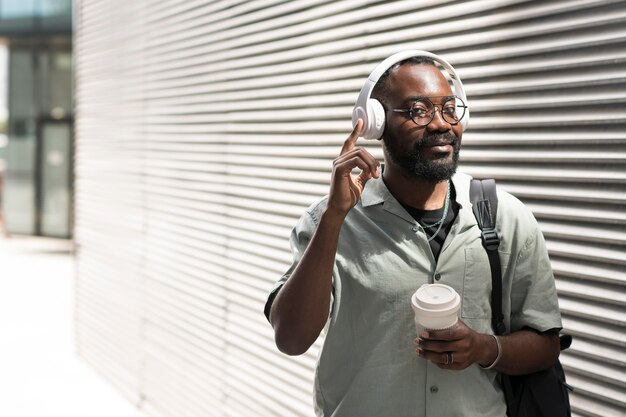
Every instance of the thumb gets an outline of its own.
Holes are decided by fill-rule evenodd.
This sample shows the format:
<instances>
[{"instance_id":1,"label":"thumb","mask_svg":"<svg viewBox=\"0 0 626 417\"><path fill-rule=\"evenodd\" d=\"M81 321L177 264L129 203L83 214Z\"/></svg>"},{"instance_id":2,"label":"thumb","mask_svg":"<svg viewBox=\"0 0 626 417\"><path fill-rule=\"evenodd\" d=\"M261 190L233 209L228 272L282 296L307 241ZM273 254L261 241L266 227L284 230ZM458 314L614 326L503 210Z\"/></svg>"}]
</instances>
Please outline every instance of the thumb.
<instances>
[{"instance_id":1,"label":"thumb","mask_svg":"<svg viewBox=\"0 0 626 417\"><path fill-rule=\"evenodd\" d=\"M367 181L372 178L378 178L380 174L380 166L377 166L375 172L371 173L372 172L361 171L357 178L360 183L364 186Z\"/></svg>"}]
</instances>

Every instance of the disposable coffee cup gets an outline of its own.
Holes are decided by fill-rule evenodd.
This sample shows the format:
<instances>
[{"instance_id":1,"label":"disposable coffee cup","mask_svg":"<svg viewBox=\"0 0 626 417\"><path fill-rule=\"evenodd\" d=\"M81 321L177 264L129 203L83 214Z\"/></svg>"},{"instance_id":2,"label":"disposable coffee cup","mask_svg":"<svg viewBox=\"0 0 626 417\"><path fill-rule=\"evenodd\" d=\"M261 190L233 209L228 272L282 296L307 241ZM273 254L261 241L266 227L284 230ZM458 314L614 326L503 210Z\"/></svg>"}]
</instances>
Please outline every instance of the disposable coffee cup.
<instances>
[{"instance_id":1,"label":"disposable coffee cup","mask_svg":"<svg viewBox=\"0 0 626 417\"><path fill-rule=\"evenodd\" d=\"M423 330L441 330L450 328L456 325L458 318L457 314L460 307L460 296L452 287L442 284L424 284L416 291L411 298L411 302L415 315L415 324L418 337Z\"/></svg>"}]
</instances>

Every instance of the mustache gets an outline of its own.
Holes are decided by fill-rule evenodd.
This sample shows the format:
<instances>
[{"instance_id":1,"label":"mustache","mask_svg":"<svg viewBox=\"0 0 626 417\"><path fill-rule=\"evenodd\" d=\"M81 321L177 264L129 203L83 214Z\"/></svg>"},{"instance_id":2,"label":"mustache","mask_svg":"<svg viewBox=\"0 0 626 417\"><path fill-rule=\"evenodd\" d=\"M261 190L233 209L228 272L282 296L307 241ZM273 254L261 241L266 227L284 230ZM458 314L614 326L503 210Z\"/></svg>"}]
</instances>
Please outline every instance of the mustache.
<instances>
[{"instance_id":1,"label":"mustache","mask_svg":"<svg viewBox=\"0 0 626 417\"><path fill-rule=\"evenodd\" d=\"M416 143L416 147L420 148L434 146L444 144L449 144L455 148L458 143L458 139L453 133L449 132L442 133L434 132L429 132L424 135L418 143Z\"/></svg>"}]
</instances>

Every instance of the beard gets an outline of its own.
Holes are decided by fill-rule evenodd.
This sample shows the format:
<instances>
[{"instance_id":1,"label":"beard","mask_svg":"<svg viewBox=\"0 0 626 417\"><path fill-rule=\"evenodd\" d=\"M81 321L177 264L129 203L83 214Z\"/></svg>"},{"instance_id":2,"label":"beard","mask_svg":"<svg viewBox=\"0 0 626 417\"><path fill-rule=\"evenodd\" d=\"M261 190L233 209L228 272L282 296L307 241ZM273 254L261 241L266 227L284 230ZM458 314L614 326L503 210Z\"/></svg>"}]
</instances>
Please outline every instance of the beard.
<instances>
[{"instance_id":1,"label":"beard","mask_svg":"<svg viewBox=\"0 0 626 417\"><path fill-rule=\"evenodd\" d=\"M422 139L416 142L412 151L407 152L398 146L403 138L391 137L387 134L383 135L383 141L390 159L406 173L429 182L438 182L450 179L456 171L458 165L460 146L458 139L455 135L450 132L441 133L435 132L426 132ZM448 154L439 158L434 158L425 156L424 149L442 142L450 143L453 149L452 155Z\"/></svg>"}]
</instances>

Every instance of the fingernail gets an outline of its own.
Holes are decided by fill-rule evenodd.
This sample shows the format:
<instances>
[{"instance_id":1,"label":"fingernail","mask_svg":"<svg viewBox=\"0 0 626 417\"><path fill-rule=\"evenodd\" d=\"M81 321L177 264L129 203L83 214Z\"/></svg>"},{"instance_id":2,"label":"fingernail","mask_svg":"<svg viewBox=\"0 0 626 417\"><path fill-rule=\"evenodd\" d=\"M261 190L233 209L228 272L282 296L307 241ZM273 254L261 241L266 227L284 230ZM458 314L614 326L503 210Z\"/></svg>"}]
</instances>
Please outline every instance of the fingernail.
<instances>
[{"instance_id":1,"label":"fingernail","mask_svg":"<svg viewBox=\"0 0 626 417\"><path fill-rule=\"evenodd\" d=\"M423 338L429 338L429 333L426 331L425 331L421 333L420 337Z\"/></svg>"}]
</instances>

